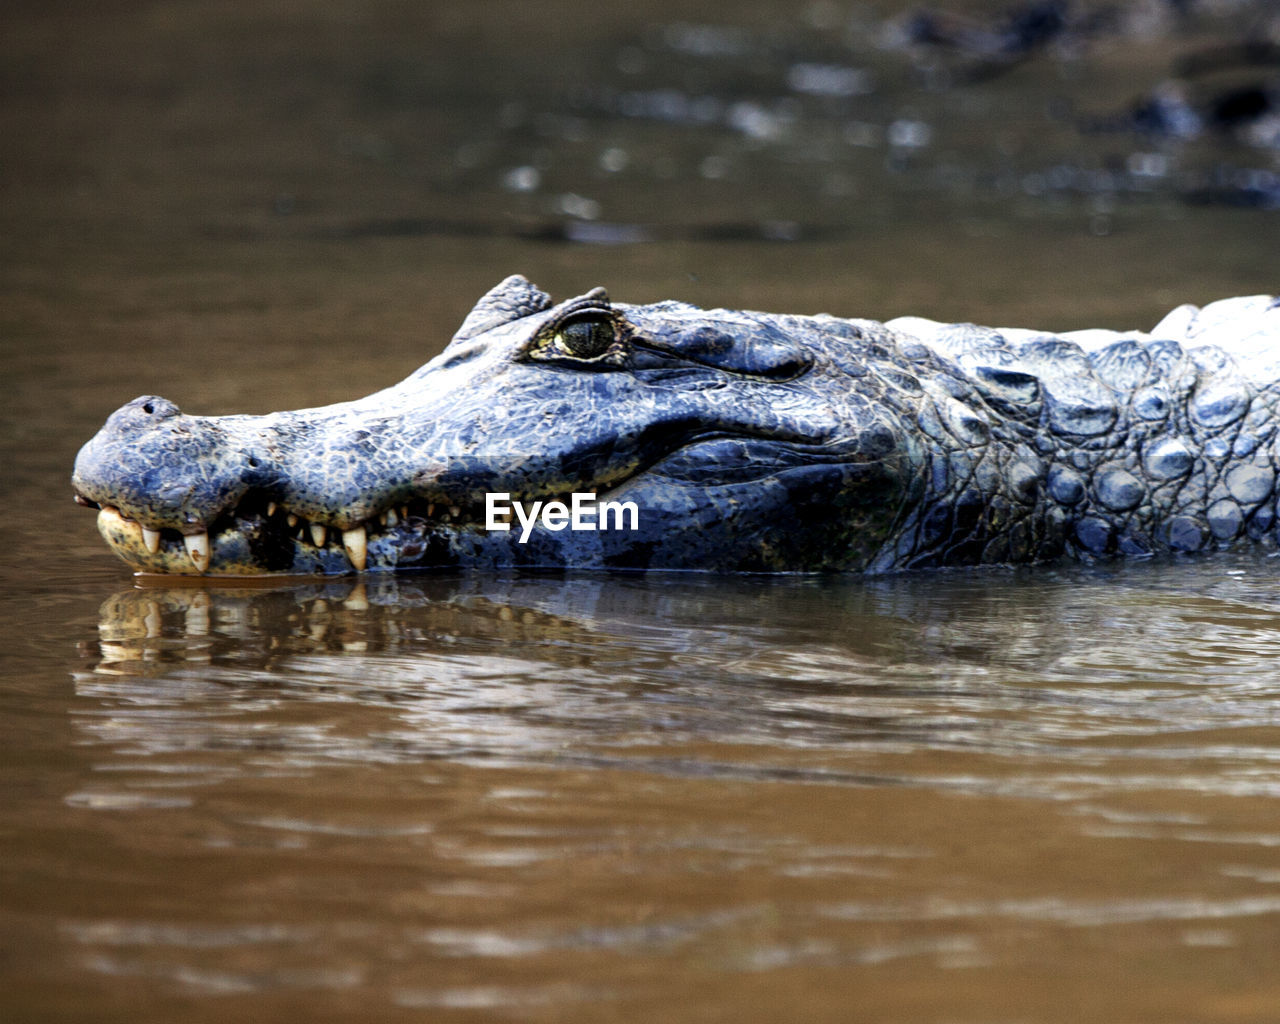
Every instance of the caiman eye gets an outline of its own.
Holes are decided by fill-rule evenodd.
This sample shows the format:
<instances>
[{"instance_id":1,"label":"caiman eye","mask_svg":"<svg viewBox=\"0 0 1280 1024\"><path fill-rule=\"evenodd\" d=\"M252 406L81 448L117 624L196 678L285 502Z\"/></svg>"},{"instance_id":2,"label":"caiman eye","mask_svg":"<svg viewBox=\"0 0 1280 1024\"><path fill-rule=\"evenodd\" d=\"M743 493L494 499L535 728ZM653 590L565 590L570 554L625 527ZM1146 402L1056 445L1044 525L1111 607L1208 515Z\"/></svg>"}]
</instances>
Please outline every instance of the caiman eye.
<instances>
[{"instance_id":1,"label":"caiman eye","mask_svg":"<svg viewBox=\"0 0 1280 1024\"><path fill-rule=\"evenodd\" d=\"M605 354L613 344L616 336L614 324L611 318L594 318L580 319L564 325L555 332L555 340L562 345L569 355L582 359L593 359Z\"/></svg>"},{"instance_id":2,"label":"caiman eye","mask_svg":"<svg viewBox=\"0 0 1280 1024\"><path fill-rule=\"evenodd\" d=\"M621 347L617 320L607 312L595 310L568 317L550 329L530 347L527 353L527 358L547 360L569 360L595 363L599 366L613 366L621 357Z\"/></svg>"}]
</instances>

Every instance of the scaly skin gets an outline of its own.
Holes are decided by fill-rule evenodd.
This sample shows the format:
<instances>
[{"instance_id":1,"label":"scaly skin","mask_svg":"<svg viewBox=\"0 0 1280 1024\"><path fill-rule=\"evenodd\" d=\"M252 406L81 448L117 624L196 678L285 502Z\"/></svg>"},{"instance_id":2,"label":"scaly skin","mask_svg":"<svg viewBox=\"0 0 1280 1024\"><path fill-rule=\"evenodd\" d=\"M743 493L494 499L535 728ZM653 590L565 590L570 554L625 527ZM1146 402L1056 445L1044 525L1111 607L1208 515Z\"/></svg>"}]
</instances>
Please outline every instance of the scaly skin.
<instances>
[{"instance_id":1,"label":"scaly skin","mask_svg":"<svg viewBox=\"0 0 1280 1024\"><path fill-rule=\"evenodd\" d=\"M601 289L558 305L524 279L512 276L484 296L443 353L396 386L350 403L263 416L190 417L162 398L140 397L115 412L77 457L72 484L81 502L101 508L98 527L114 551L139 572L194 574L329 574L414 567L622 567L749 571L864 571L1197 551L1249 540L1274 548L1280 353L1280 301L1260 296L1176 309L1149 334L1094 331L1060 335L904 318L888 322L699 309L673 301L646 306L612 305ZM601 500L635 503L638 529L531 531L485 529L484 503L487 492L505 492L526 505L590 491Z\"/></svg>"}]
</instances>

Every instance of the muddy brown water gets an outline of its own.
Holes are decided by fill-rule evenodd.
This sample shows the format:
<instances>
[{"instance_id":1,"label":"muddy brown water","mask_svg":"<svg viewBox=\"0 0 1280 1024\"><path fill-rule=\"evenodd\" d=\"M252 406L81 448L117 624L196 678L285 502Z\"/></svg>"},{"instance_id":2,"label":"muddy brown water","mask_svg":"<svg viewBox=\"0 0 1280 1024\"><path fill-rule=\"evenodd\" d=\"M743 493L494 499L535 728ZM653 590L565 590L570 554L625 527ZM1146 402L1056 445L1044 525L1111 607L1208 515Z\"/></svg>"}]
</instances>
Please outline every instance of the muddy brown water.
<instances>
[{"instance_id":1,"label":"muddy brown water","mask_svg":"<svg viewBox=\"0 0 1280 1024\"><path fill-rule=\"evenodd\" d=\"M140 393L164 394L191 412L263 411L350 398L396 380L437 352L480 292L517 270L563 297L602 283L620 300L686 299L704 305L1080 327L1148 324L1175 302L1277 289L1278 213L1246 203L1276 166L1274 151L1238 137L1178 140L1078 133L1060 110L1115 111L1153 89L1184 50L1270 27L1254 5L1218 5L1191 24L1146 23L1061 44L1000 73L967 76L954 55L909 56L892 42L900 14L887 5L633 5L620 11L562 1L457 5L15 4L0 16L0 496L0 1019L16 1021L430 1020L435 1021L1276 1021L1280 1008L1280 562L1256 549L1172 563L1027 568L868 580L674 576L424 577L241 587L137 581L107 552L67 486L74 452L113 408Z\"/></svg>"}]
</instances>

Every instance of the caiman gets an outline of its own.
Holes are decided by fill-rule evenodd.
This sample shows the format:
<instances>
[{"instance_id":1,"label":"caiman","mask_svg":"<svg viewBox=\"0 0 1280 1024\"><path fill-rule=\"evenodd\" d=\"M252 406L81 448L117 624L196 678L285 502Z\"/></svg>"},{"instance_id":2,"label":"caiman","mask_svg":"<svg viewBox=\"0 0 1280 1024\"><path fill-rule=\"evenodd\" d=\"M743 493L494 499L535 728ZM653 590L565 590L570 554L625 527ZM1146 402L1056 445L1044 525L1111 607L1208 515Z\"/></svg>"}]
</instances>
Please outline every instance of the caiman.
<instances>
[{"instance_id":1,"label":"caiman","mask_svg":"<svg viewBox=\"0 0 1280 1024\"><path fill-rule=\"evenodd\" d=\"M1243 543L1277 547L1276 468L1280 453L1280 300L1260 295L1178 307L1148 332L1002 330L909 317L888 321L703 309L672 300L644 306L612 303L602 288L558 304L523 277L512 276L482 297L443 352L394 387L351 402L266 415L190 416L162 397L141 396L116 411L77 456L72 483L78 502L99 510L98 528L113 550L139 572L193 574L329 574L440 567L658 568L730 572L864 572L1197 552Z\"/></svg>"}]
</instances>

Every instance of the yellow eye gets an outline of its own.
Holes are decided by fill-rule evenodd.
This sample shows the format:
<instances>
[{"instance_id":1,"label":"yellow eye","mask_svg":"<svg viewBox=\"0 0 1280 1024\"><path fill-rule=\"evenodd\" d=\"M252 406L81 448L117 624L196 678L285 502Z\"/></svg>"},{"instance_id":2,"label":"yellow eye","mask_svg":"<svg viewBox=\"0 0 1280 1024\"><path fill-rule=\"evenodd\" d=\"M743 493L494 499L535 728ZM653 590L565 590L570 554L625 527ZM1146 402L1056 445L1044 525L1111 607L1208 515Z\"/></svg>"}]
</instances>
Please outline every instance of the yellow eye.
<instances>
[{"instance_id":1,"label":"yellow eye","mask_svg":"<svg viewBox=\"0 0 1280 1024\"><path fill-rule=\"evenodd\" d=\"M595 306L568 310L561 318L546 325L529 343L523 354L523 359L558 362L563 365L584 364L583 369L605 370L618 368L626 361L626 322L609 310Z\"/></svg>"},{"instance_id":2,"label":"yellow eye","mask_svg":"<svg viewBox=\"0 0 1280 1024\"><path fill-rule=\"evenodd\" d=\"M567 354L580 359L594 359L606 353L615 342L615 327L611 318L592 317L576 320L561 326L555 333L554 339L558 346Z\"/></svg>"}]
</instances>

